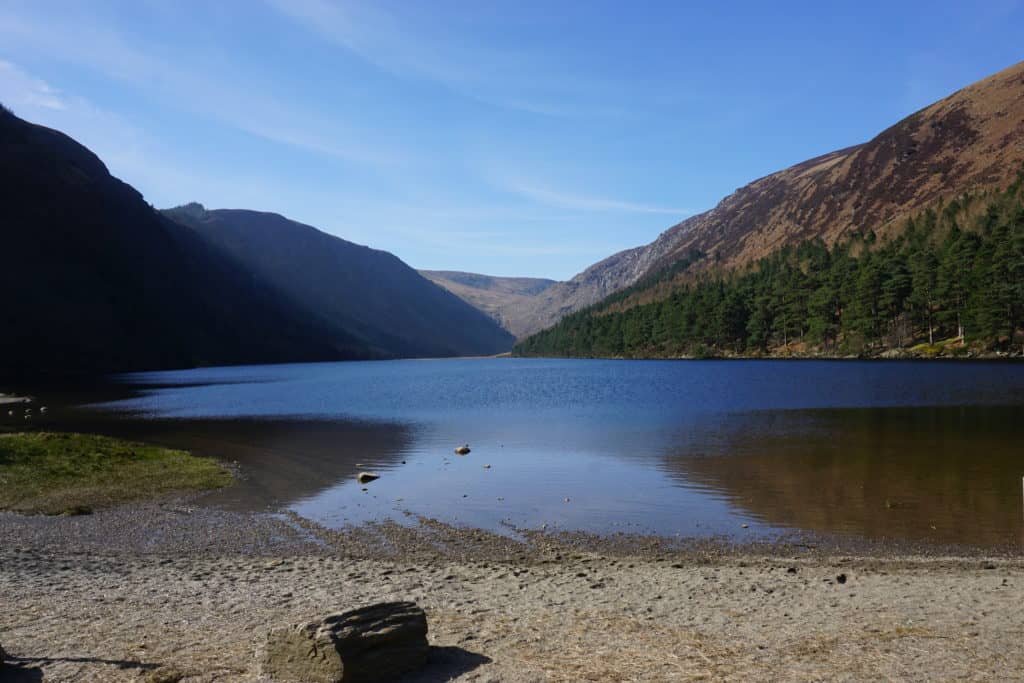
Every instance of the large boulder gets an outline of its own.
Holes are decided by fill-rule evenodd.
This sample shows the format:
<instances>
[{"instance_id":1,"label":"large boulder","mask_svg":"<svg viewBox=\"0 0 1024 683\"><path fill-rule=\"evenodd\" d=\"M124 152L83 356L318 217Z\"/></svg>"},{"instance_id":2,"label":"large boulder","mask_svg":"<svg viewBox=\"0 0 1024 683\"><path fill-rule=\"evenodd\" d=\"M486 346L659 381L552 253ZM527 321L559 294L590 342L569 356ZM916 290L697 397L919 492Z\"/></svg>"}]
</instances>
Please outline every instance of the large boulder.
<instances>
[{"instance_id":1,"label":"large boulder","mask_svg":"<svg viewBox=\"0 0 1024 683\"><path fill-rule=\"evenodd\" d=\"M271 630L258 655L259 674L281 683L357 683L363 681L391 681L424 665L428 651L426 615L423 610L410 601L378 604L326 617L320 620Z\"/></svg>"}]
</instances>

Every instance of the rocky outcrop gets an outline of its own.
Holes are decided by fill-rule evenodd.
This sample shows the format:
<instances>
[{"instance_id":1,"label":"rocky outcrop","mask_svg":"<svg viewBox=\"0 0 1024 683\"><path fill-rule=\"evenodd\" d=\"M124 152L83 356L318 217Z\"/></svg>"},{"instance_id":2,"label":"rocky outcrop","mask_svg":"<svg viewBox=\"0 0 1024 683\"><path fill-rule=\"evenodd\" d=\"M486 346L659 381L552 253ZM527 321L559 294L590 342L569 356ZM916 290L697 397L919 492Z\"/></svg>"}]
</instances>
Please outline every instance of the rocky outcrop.
<instances>
[{"instance_id":1,"label":"rocky outcrop","mask_svg":"<svg viewBox=\"0 0 1024 683\"><path fill-rule=\"evenodd\" d=\"M426 615L423 610L411 602L393 602L374 605L326 617L320 620L271 630L257 657L260 675L282 683L357 683L363 681L393 681L423 666L428 652Z\"/></svg>"}]
</instances>

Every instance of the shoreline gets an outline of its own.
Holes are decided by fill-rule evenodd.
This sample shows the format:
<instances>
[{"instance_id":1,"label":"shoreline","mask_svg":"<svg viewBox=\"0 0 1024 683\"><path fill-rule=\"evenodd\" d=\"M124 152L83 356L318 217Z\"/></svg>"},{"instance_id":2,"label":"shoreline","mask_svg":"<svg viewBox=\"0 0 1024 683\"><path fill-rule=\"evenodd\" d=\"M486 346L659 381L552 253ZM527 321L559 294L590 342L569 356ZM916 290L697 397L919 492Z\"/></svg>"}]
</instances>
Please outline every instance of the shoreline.
<instances>
[{"instance_id":1,"label":"shoreline","mask_svg":"<svg viewBox=\"0 0 1024 683\"><path fill-rule=\"evenodd\" d=\"M822 560L839 557L862 564L941 563L952 567L990 561L1024 564L1024 541L985 546L898 539L880 539L805 531L745 539L734 536L673 536L642 532L615 532L599 533L552 528L509 527L507 534L407 513L402 523L389 518L331 529L288 510L234 511L203 503L204 492L187 494L171 494L148 500L123 503L76 515L29 514L0 510L0 548L16 548L29 552L126 557L187 557L191 558L324 556L349 560L392 561L401 558L415 562L490 561L524 565L552 564L579 553L608 558L666 561L725 562L752 557L784 557Z\"/></svg>"},{"instance_id":2,"label":"shoreline","mask_svg":"<svg viewBox=\"0 0 1024 683\"><path fill-rule=\"evenodd\" d=\"M423 519L409 528L391 522L331 532L294 516L271 513L229 513L180 498L114 508L83 517L47 518L0 513L0 602L7 606L0 620L0 641L16 671L50 681L257 681L253 648L269 628L384 600L412 599L427 610L432 648L427 668L409 680L520 681L735 679L907 678L959 677L993 679L1013 677L1024 667L1024 640L1017 609L1024 599L1024 555L984 554L955 556L887 550L872 553L841 545L682 543L649 537L610 536L602 542L583 535L524 532L524 541Z\"/></svg>"},{"instance_id":3,"label":"shoreline","mask_svg":"<svg viewBox=\"0 0 1024 683\"><path fill-rule=\"evenodd\" d=\"M1024 362L1024 353L1011 353L1002 355L993 354L956 356L952 355L872 355L867 356L853 355L803 354L779 355L722 355L690 356L684 355L668 356L568 356L531 354L527 355L512 354L509 358L529 359L594 360L645 361L818 361L841 362L876 362L885 363L908 362L931 362L935 361L959 363L1013 363Z\"/></svg>"},{"instance_id":4,"label":"shoreline","mask_svg":"<svg viewBox=\"0 0 1024 683\"><path fill-rule=\"evenodd\" d=\"M328 361L310 361L291 363L268 363L223 365L113 371L90 374L81 374L46 376L35 382L26 381L23 377L0 375L0 385L9 389L18 385L22 394L31 394L31 387L91 386L100 383L106 385L112 378L128 374L142 374L249 367L257 368L284 365L311 365L421 361L493 360L510 359L599 360L648 361L676 360L721 361L798 361L905 362L926 361L1000 363L1014 363L1024 361L1024 352L1008 352L955 355L919 355L913 354L889 355L876 354L872 355L833 354L725 355L623 356L577 356L534 354L520 354L511 351L488 356L410 357L379 359L359 359ZM0 403L31 403L36 398L29 395L13 395L0 392Z\"/></svg>"}]
</instances>

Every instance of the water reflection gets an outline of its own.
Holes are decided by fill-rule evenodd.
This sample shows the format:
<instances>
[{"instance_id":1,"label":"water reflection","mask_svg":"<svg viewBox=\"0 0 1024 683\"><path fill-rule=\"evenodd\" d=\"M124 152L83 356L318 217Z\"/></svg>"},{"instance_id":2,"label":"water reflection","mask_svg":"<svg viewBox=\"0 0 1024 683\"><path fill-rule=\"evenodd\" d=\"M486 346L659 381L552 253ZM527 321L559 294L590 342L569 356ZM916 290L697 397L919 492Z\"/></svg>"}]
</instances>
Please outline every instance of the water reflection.
<instances>
[{"instance_id":1,"label":"water reflection","mask_svg":"<svg viewBox=\"0 0 1024 683\"><path fill-rule=\"evenodd\" d=\"M58 421L61 429L102 434L189 450L196 454L238 463L244 478L234 486L204 496L203 503L239 510L261 510L289 505L297 501L313 498L324 491L352 481L360 470L388 471L398 466L414 439L414 429L407 425L349 421L220 419L187 419L177 420L141 419L130 416L76 415Z\"/></svg>"},{"instance_id":2,"label":"water reflection","mask_svg":"<svg viewBox=\"0 0 1024 683\"><path fill-rule=\"evenodd\" d=\"M936 542L999 545L1022 542L1024 365L922 363L636 362L538 360L411 361L217 368L121 377L113 384L48 394L53 410L35 420L58 428L98 432L170 445L240 463L247 479L206 502L244 510L285 506L331 527L378 518L404 519L405 512L497 530L508 524L534 527L546 524L598 532L636 531L685 536L731 534L745 538L795 529ZM353 476L363 468L386 475L364 488ZM459 459L452 447L471 442L473 454Z\"/></svg>"},{"instance_id":3,"label":"water reflection","mask_svg":"<svg viewBox=\"0 0 1024 683\"><path fill-rule=\"evenodd\" d=\"M734 506L771 525L822 532L854 534L876 539L909 539L994 546L1024 542L1024 503L1022 499L1024 452L1021 439L1024 407L931 407L764 412L732 416L714 432L667 453L663 468L683 486L699 482L723 494Z\"/></svg>"}]
</instances>

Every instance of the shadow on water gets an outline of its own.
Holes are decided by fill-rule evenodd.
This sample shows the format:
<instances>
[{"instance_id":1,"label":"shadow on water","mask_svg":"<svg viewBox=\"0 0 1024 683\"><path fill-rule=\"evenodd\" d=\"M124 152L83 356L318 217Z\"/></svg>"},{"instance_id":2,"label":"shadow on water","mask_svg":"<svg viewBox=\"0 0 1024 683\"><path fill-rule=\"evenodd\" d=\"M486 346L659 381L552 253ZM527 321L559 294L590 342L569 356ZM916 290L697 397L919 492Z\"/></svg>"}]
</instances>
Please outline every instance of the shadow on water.
<instances>
[{"instance_id":1,"label":"shadow on water","mask_svg":"<svg viewBox=\"0 0 1024 683\"><path fill-rule=\"evenodd\" d=\"M701 484L723 496L731 505L770 525L828 533L854 534L873 539L904 539L989 546L1024 543L1024 502L1022 498L1024 451L1021 441L1024 406L882 408L764 412L733 416L721 423L715 431L664 457L664 469L683 485Z\"/></svg>"},{"instance_id":2,"label":"shadow on water","mask_svg":"<svg viewBox=\"0 0 1024 683\"><path fill-rule=\"evenodd\" d=\"M386 470L397 466L414 439L413 428L405 425L335 420L201 419L162 420L98 416L65 417L58 424L60 429L96 433L188 450L195 454L238 463L244 478L232 487L204 495L201 502L228 509L248 511L284 506L313 496L355 476L362 469Z\"/></svg>"},{"instance_id":3,"label":"shadow on water","mask_svg":"<svg viewBox=\"0 0 1024 683\"><path fill-rule=\"evenodd\" d=\"M414 438L413 427L399 423L333 419L271 418L197 418L175 419L149 418L129 412L88 410L81 406L126 400L173 386L177 390L211 386L209 382L135 383L100 379L71 383L54 383L31 387L14 387L25 395L38 396L36 403L4 406L16 414L0 413L0 432L28 428L101 434L187 450L195 454L237 464L245 477L234 486L205 495L202 502L229 509L247 511L281 507L313 496L351 477L365 467L389 469L395 466ZM21 417L25 407L33 409L31 421ZM43 415L39 410L45 404L49 411ZM257 380L237 384L260 384ZM217 386L232 383L218 380Z\"/></svg>"}]
</instances>

